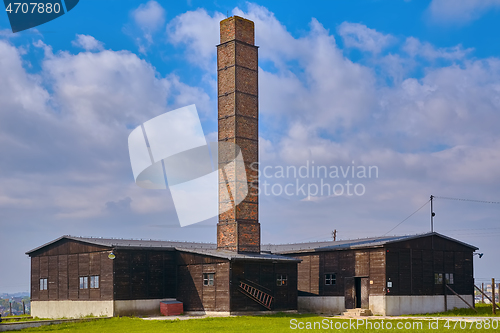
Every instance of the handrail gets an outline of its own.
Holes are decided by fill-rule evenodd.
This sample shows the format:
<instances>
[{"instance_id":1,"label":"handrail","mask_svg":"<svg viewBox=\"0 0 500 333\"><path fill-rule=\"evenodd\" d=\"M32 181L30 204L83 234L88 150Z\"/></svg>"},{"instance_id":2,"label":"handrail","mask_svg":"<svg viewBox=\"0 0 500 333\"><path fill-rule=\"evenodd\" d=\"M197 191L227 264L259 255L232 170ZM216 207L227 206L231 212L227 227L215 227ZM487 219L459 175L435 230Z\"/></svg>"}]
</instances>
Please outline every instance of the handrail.
<instances>
[{"instance_id":1,"label":"handrail","mask_svg":"<svg viewBox=\"0 0 500 333\"><path fill-rule=\"evenodd\" d=\"M240 281L239 291L256 302L263 306L269 310L271 310L271 304L273 300L274 297L242 281Z\"/></svg>"}]
</instances>

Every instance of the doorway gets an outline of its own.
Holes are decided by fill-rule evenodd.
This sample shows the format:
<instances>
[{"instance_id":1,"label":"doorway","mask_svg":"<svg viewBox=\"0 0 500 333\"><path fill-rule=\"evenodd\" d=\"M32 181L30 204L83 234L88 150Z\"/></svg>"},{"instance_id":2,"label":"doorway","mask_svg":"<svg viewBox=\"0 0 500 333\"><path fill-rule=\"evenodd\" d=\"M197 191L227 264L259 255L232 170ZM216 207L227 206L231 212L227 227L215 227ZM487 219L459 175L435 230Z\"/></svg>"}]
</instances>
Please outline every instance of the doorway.
<instances>
[{"instance_id":1,"label":"doorway","mask_svg":"<svg viewBox=\"0 0 500 333\"><path fill-rule=\"evenodd\" d=\"M355 298L355 308L361 308L362 300L361 279L363 279L359 277L355 277L354 280L355 294L354 292Z\"/></svg>"},{"instance_id":2,"label":"doorway","mask_svg":"<svg viewBox=\"0 0 500 333\"><path fill-rule=\"evenodd\" d=\"M345 279L345 288L344 292L345 300L345 308L348 309L358 308L369 309L369 277L349 277Z\"/></svg>"}]
</instances>

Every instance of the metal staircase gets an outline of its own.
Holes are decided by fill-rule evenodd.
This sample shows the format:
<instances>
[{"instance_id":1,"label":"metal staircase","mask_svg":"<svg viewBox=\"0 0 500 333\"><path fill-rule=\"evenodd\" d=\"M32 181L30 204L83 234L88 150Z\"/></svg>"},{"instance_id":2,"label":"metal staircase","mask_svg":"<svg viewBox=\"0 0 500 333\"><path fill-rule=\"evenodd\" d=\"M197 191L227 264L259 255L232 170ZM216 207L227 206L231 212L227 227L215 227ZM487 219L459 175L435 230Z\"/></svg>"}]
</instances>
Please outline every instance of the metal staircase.
<instances>
[{"instance_id":1,"label":"metal staircase","mask_svg":"<svg viewBox=\"0 0 500 333\"><path fill-rule=\"evenodd\" d=\"M266 308L271 311L271 304L273 300L273 296L270 295L254 287L243 281L240 281L240 285L239 287L241 292L245 295Z\"/></svg>"}]
</instances>

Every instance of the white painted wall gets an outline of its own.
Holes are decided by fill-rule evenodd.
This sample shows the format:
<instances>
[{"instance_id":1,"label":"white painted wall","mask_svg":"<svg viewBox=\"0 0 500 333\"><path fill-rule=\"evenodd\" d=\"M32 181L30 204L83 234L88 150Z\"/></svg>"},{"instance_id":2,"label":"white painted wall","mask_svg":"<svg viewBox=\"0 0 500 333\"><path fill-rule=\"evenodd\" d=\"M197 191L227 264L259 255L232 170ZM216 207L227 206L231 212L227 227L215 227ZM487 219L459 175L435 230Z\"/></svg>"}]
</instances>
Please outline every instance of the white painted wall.
<instances>
[{"instance_id":1,"label":"white painted wall","mask_svg":"<svg viewBox=\"0 0 500 333\"><path fill-rule=\"evenodd\" d=\"M298 296L298 311L301 312L319 313L328 314L339 314L345 311L345 300L343 296Z\"/></svg>"},{"instance_id":2,"label":"white painted wall","mask_svg":"<svg viewBox=\"0 0 500 333\"><path fill-rule=\"evenodd\" d=\"M441 312L445 311L444 306L444 296L440 295L428 296L394 296L369 296L369 307L374 315L390 315L419 314ZM298 296L298 308L299 312L321 313L328 314L338 314L346 311L344 297L338 296ZM468 306L455 295L447 295L448 310L455 308L468 308ZM473 295L461 295L469 304L473 304Z\"/></svg>"},{"instance_id":3,"label":"white painted wall","mask_svg":"<svg viewBox=\"0 0 500 333\"><path fill-rule=\"evenodd\" d=\"M369 308L372 312L372 314L377 315L385 315L386 311L385 312L386 306L386 296L380 295L382 296L374 296L370 295L369 298Z\"/></svg>"},{"instance_id":4,"label":"white painted wall","mask_svg":"<svg viewBox=\"0 0 500 333\"><path fill-rule=\"evenodd\" d=\"M138 315L136 316L145 315L160 315L160 301L176 300L172 298L165 299L158 299L136 300L126 300L114 301L114 316L127 316Z\"/></svg>"},{"instance_id":5,"label":"white painted wall","mask_svg":"<svg viewBox=\"0 0 500 333\"><path fill-rule=\"evenodd\" d=\"M468 306L461 300L458 297L454 295L448 295L447 298L447 304L448 310L452 310L454 308L468 308ZM470 305L474 306L474 302L473 295L461 295L461 297L465 299Z\"/></svg>"},{"instance_id":6,"label":"white painted wall","mask_svg":"<svg viewBox=\"0 0 500 333\"><path fill-rule=\"evenodd\" d=\"M60 301L31 301L31 314L33 317L46 318L78 318L90 315L99 316L113 316L113 301L79 301L64 300Z\"/></svg>"},{"instance_id":7,"label":"white painted wall","mask_svg":"<svg viewBox=\"0 0 500 333\"><path fill-rule=\"evenodd\" d=\"M171 298L166 299L135 300L113 301L73 301L69 300L55 301L31 301L31 313L33 317L46 318L79 318L91 315L96 316L105 316L156 315L160 316L160 302L168 300L176 300Z\"/></svg>"},{"instance_id":8,"label":"white painted wall","mask_svg":"<svg viewBox=\"0 0 500 333\"><path fill-rule=\"evenodd\" d=\"M420 314L440 312L445 311L444 300L444 295L435 295L433 296L377 296L380 297L384 297L386 315ZM454 308L468 308L468 306L455 295L447 295L448 310L452 310ZM469 304L473 304L473 295L461 295ZM372 306L372 302L371 298L376 296L370 296L370 309ZM381 313L377 313L372 310L373 314L383 314ZM374 300L374 303L379 302Z\"/></svg>"}]
</instances>

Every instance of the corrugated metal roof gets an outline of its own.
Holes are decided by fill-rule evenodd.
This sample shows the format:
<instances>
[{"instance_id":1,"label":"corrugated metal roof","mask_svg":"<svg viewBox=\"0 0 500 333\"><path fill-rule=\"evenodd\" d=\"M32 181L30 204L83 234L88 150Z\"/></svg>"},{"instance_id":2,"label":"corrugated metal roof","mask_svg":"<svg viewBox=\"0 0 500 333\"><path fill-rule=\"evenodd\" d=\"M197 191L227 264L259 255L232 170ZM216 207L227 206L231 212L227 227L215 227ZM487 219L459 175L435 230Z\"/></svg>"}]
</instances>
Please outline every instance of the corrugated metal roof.
<instances>
[{"instance_id":1,"label":"corrugated metal roof","mask_svg":"<svg viewBox=\"0 0 500 333\"><path fill-rule=\"evenodd\" d=\"M477 250L478 248L452 238L434 232L432 233L427 233L414 235L394 236L386 236L366 238L351 240L330 241L287 244L274 245L270 244L261 246L262 250L278 254L327 251L338 250L362 248L373 247L381 247L387 244L410 240L413 239L425 237L433 235L461 244L472 249Z\"/></svg>"},{"instance_id":2,"label":"corrugated metal roof","mask_svg":"<svg viewBox=\"0 0 500 333\"><path fill-rule=\"evenodd\" d=\"M87 243L109 247L116 248L127 248L131 247L142 248L174 248L179 247L186 248L209 249L216 249L217 245L213 243L190 242L174 241L151 240L139 239L125 239L103 238L82 237L66 236L66 238L78 241L82 241Z\"/></svg>"},{"instance_id":3,"label":"corrugated metal roof","mask_svg":"<svg viewBox=\"0 0 500 333\"><path fill-rule=\"evenodd\" d=\"M31 250L25 253L30 254L52 244L53 244L63 239L67 239L111 248L134 248L175 249L176 247L191 248L216 249L216 244L212 243L185 242L175 241L148 240L138 239L101 238L87 237L81 237L65 235Z\"/></svg>"},{"instance_id":4,"label":"corrugated metal roof","mask_svg":"<svg viewBox=\"0 0 500 333\"><path fill-rule=\"evenodd\" d=\"M67 239L115 249L146 249L176 250L201 254L224 258L231 260L235 259L274 260L295 260L288 257L280 256L284 254L351 249L373 247L380 247L388 244L434 235L461 244L474 250L479 248L435 232L415 235L373 237L353 240L348 240L316 242L271 245L273 244L262 245L260 249L264 252L260 254L240 253L236 253L231 251L217 250L217 245L213 243L187 242L154 240L132 239L99 238L87 237L63 236L27 252L28 255L45 247L63 239Z\"/></svg>"},{"instance_id":5,"label":"corrugated metal roof","mask_svg":"<svg viewBox=\"0 0 500 333\"><path fill-rule=\"evenodd\" d=\"M225 250L209 249L203 249L181 248L180 247L176 250L187 252L217 257L226 259L231 260L254 260L258 261L263 260L277 261L284 262L282 261L291 262L299 262L302 260L291 257L277 254L263 253L237 253L230 251Z\"/></svg>"},{"instance_id":6,"label":"corrugated metal roof","mask_svg":"<svg viewBox=\"0 0 500 333\"><path fill-rule=\"evenodd\" d=\"M289 257L264 253L259 254L255 253L236 253L231 251L217 250L217 245L213 243L187 242L134 239L97 238L89 237L79 237L66 235L58 238L41 246L25 253L30 254L45 247L55 243L63 239L68 239L95 245L107 247L111 249L140 249L169 250L175 250L211 256L231 260L258 260L285 261L289 262L294 261L298 262L300 260Z\"/></svg>"}]
</instances>

